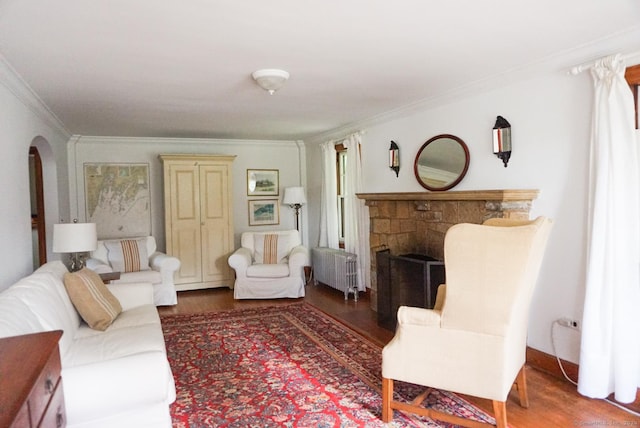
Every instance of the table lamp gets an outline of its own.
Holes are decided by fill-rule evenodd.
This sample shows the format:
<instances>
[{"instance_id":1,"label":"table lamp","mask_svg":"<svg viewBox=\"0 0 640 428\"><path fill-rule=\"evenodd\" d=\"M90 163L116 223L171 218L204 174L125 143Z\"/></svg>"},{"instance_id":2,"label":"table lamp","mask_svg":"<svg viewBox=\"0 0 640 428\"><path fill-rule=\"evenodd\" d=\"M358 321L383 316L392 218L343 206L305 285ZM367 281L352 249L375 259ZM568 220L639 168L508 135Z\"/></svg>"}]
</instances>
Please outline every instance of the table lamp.
<instances>
[{"instance_id":1,"label":"table lamp","mask_svg":"<svg viewBox=\"0 0 640 428\"><path fill-rule=\"evenodd\" d=\"M75 219L73 223L54 224L53 233L53 252L58 253L70 253L70 259L69 272L75 272L81 270L85 264L85 260L80 253L94 251L97 247L97 235L95 223L79 223Z\"/></svg>"}]
</instances>

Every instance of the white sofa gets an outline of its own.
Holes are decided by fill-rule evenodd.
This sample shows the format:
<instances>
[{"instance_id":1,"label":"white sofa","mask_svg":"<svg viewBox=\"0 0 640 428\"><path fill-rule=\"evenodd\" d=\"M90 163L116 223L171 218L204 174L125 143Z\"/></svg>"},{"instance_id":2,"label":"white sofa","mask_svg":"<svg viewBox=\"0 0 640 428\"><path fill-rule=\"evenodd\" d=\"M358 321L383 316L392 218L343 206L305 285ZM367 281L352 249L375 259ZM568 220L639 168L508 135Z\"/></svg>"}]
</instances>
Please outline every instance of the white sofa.
<instances>
[{"instance_id":1,"label":"white sofa","mask_svg":"<svg viewBox=\"0 0 640 428\"><path fill-rule=\"evenodd\" d=\"M93 330L82 321L68 296L62 279L67 268L60 262L50 262L0 293L0 338L43 331L60 330L64 332L59 343L62 367L62 380L68 427L100 428L123 427L172 427L169 405L175 400L174 379L167 359L164 339L159 316L153 301L152 287L149 283L109 285L109 289L119 300L123 311L105 331Z\"/></svg>"},{"instance_id":2,"label":"white sofa","mask_svg":"<svg viewBox=\"0 0 640 428\"><path fill-rule=\"evenodd\" d=\"M155 306L172 305L177 304L177 294L174 282L174 274L180 267L180 260L175 257L157 251L156 242L153 236L138 238L126 238L110 240L100 240L95 251L91 252L90 257L86 262L86 266L98 273L109 273L120 270L120 279L112 281L113 284L128 283L150 282L153 286ZM141 261L142 269L125 273L123 269L114 268L111 263L113 259L109 252L108 247L114 248L111 244L118 244L124 239L129 240L138 240L142 242L140 255L145 259Z\"/></svg>"},{"instance_id":3,"label":"white sofa","mask_svg":"<svg viewBox=\"0 0 640 428\"><path fill-rule=\"evenodd\" d=\"M236 276L234 287L234 299L243 299L299 298L305 295L305 282L304 267L309 265L309 250L301 244L300 233L296 230L286 230L284 231L254 232L244 232L241 236L241 247L234 252L228 259L229 265L235 270ZM277 251L273 242L274 256L272 263L268 263L265 243L268 235L277 235Z\"/></svg>"}]
</instances>

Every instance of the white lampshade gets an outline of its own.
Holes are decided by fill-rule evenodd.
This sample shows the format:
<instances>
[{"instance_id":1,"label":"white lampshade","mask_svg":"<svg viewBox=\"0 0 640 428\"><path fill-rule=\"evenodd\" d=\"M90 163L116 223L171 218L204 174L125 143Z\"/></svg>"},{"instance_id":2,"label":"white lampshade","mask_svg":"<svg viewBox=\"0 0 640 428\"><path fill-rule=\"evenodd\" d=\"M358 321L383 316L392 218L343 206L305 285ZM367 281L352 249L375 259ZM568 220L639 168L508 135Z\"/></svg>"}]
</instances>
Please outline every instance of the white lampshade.
<instances>
[{"instance_id":1,"label":"white lampshade","mask_svg":"<svg viewBox=\"0 0 640 428\"><path fill-rule=\"evenodd\" d=\"M97 247L97 235L95 223L65 223L63 224L54 224L53 233L53 252L58 253L73 253L90 251L94 251Z\"/></svg>"},{"instance_id":2,"label":"white lampshade","mask_svg":"<svg viewBox=\"0 0 640 428\"><path fill-rule=\"evenodd\" d=\"M297 204L302 205L306 203L306 199L304 189L303 187L289 187L284 189L284 195L283 202L284 204L293 205Z\"/></svg>"}]
</instances>

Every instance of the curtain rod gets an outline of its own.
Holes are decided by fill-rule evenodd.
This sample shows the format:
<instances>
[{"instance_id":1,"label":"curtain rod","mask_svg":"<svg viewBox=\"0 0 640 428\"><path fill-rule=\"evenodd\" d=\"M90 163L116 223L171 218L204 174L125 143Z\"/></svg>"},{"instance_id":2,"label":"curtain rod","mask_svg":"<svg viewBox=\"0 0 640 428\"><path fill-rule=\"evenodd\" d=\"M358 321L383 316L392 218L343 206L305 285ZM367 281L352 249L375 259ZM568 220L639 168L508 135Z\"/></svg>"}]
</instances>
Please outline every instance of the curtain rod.
<instances>
[{"instance_id":1,"label":"curtain rod","mask_svg":"<svg viewBox=\"0 0 640 428\"><path fill-rule=\"evenodd\" d=\"M581 64L575 66L571 68L567 73L573 75L578 75L584 71L592 68L596 63L600 59L594 60ZM621 55L621 60L626 60L637 57L640 57L640 51L636 51L628 54Z\"/></svg>"}]
</instances>

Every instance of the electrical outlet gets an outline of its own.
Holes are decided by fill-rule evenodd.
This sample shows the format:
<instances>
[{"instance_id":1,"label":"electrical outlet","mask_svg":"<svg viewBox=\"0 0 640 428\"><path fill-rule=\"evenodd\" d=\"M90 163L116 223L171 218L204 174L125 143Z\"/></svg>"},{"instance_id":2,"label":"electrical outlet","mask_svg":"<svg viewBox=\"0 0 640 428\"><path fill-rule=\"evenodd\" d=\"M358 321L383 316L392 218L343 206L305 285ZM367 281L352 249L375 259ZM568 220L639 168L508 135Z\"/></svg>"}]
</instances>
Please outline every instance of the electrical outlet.
<instances>
[{"instance_id":1,"label":"electrical outlet","mask_svg":"<svg viewBox=\"0 0 640 428\"><path fill-rule=\"evenodd\" d=\"M566 317L564 317L557 320L560 325L577 330L580 330L579 322L576 320Z\"/></svg>"}]
</instances>

